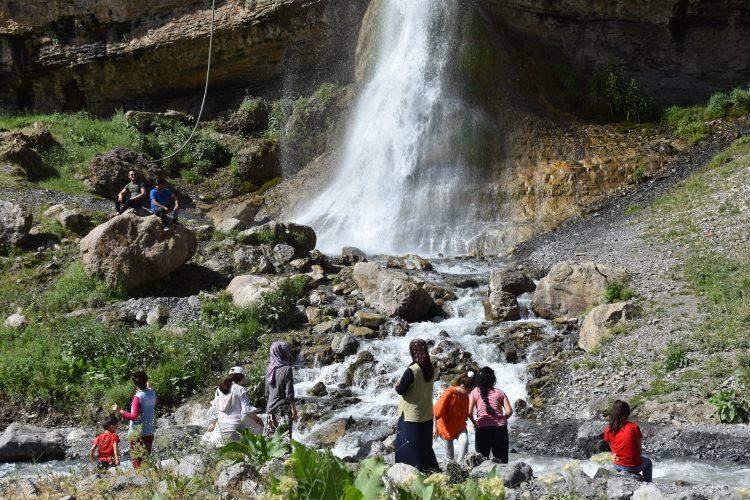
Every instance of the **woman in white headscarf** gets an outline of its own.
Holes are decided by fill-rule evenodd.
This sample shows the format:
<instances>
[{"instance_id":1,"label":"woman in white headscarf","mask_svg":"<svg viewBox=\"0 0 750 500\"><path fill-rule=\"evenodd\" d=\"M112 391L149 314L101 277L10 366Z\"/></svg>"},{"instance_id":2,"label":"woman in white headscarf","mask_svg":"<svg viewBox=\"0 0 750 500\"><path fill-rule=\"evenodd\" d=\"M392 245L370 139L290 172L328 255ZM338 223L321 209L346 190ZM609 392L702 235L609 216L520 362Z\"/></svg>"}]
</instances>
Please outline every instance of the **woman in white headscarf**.
<instances>
[{"instance_id":1,"label":"woman in white headscarf","mask_svg":"<svg viewBox=\"0 0 750 500\"><path fill-rule=\"evenodd\" d=\"M226 444L227 442L239 440L240 435L238 431L249 428L254 434L260 434L263 430L263 422L257 415L257 410L250 402L248 392L241 384L245 379L244 370L240 367L232 367L228 376L219 385L217 389L208 414L214 419L208 433L203 440L218 445Z\"/></svg>"}]
</instances>

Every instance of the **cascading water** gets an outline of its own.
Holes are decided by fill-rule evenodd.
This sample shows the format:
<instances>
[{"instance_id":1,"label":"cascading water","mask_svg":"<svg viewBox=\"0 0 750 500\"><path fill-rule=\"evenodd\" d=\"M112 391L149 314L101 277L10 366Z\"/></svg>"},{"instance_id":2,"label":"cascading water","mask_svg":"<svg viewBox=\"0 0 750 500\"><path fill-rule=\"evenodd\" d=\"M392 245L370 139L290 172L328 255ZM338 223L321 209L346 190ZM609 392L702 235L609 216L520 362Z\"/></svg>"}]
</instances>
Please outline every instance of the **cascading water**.
<instances>
[{"instance_id":1,"label":"cascading water","mask_svg":"<svg viewBox=\"0 0 750 500\"><path fill-rule=\"evenodd\" d=\"M371 77L359 96L344 143L339 167L329 185L311 202L300 208L291 218L315 228L321 250L332 254L347 245L356 246L369 253L465 254L472 249L486 247L487 234L499 225L487 208L494 204L488 199L481 169L466 158L467 145L475 142L471 136L486 122L482 114L464 101L451 83L451 68L458 51L460 28L459 2L455 0L383 0L383 13L378 56Z\"/></svg>"}]
</instances>

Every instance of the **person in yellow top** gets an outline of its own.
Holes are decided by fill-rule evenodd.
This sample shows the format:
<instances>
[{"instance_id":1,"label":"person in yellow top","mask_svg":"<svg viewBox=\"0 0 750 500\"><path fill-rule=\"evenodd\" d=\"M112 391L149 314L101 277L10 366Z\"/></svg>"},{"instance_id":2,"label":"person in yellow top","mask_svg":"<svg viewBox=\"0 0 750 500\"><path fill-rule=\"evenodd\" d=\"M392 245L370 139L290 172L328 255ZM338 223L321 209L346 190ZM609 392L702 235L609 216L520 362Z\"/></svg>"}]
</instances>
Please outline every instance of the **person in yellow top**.
<instances>
[{"instance_id":1,"label":"person in yellow top","mask_svg":"<svg viewBox=\"0 0 750 500\"><path fill-rule=\"evenodd\" d=\"M435 424L433 430L433 436L441 438L448 459L461 463L468 451L468 443L467 420L471 418L473 422L473 417L469 411L469 394L476 384L474 373L470 371L460 374L443 393L434 407Z\"/></svg>"},{"instance_id":2,"label":"person in yellow top","mask_svg":"<svg viewBox=\"0 0 750 500\"><path fill-rule=\"evenodd\" d=\"M437 377L434 367L430 360L427 343L421 339L413 339L409 346L412 362L402 375L401 380L394 385L396 392L401 396L398 408L398 420L395 447L395 462L408 464L413 466L423 473L428 473L440 470L432 445L433 409L433 384Z\"/></svg>"}]
</instances>

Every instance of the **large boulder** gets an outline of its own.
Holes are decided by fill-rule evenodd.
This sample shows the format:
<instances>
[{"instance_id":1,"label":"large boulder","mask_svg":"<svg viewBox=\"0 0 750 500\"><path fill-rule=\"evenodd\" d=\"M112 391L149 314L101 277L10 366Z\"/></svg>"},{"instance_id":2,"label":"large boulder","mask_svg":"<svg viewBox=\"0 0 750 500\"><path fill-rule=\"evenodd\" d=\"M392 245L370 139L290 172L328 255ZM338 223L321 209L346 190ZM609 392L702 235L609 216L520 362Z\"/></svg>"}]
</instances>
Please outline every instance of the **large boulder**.
<instances>
[{"instance_id":1,"label":"large boulder","mask_svg":"<svg viewBox=\"0 0 750 500\"><path fill-rule=\"evenodd\" d=\"M520 307L517 300L517 296L527 292L534 291L535 286L532 280L521 272L510 268L503 267L495 269L490 272L489 293L488 300L484 302L485 316L487 320L504 321L520 320Z\"/></svg>"},{"instance_id":2,"label":"large boulder","mask_svg":"<svg viewBox=\"0 0 750 500\"><path fill-rule=\"evenodd\" d=\"M414 466L403 463L394 463L387 471L383 478L384 482L390 491L395 491L399 488L409 488L420 473Z\"/></svg>"},{"instance_id":3,"label":"large boulder","mask_svg":"<svg viewBox=\"0 0 750 500\"><path fill-rule=\"evenodd\" d=\"M0 200L0 244L19 245L25 240L29 233L32 223L32 215L24 208L14 203L8 201Z\"/></svg>"},{"instance_id":4,"label":"large boulder","mask_svg":"<svg viewBox=\"0 0 750 500\"><path fill-rule=\"evenodd\" d=\"M102 275L110 285L122 285L129 289L135 288L164 277L184 264L193 256L197 248L197 240L193 232L181 225L172 225L171 231L165 231L159 218L155 216L141 217L133 213L127 212L94 228L80 243L80 249L83 265L87 275Z\"/></svg>"},{"instance_id":5,"label":"large boulder","mask_svg":"<svg viewBox=\"0 0 750 500\"><path fill-rule=\"evenodd\" d=\"M359 262L367 262L367 257L365 253L361 250L355 247L343 247L341 254L341 263L344 265L353 265Z\"/></svg>"},{"instance_id":6,"label":"large boulder","mask_svg":"<svg viewBox=\"0 0 750 500\"><path fill-rule=\"evenodd\" d=\"M279 144L276 141L267 139L251 139L235 154L234 161L236 172L240 179L250 182L259 187L268 181L281 176L281 157Z\"/></svg>"},{"instance_id":7,"label":"large boulder","mask_svg":"<svg viewBox=\"0 0 750 500\"><path fill-rule=\"evenodd\" d=\"M58 219L63 228L75 234L84 234L90 226L91 221L89 216L84 211L77 209L65 209L59 214Z\"/></svg>"},{"instance_id":8,"label":"large boulder","mask_svg":"<svg viewBox=\"0 0 750 500\"><path fill-rule=\"evenodd\" d=\"M598 346L602 340L608 336L611 327L622 321L627 320L633 309L633 303L628 301L609 304L603 304L595 307L587 314L582 324L579 334L578 346L585 351L590 352Z\"/></svg>"},{"instance_id":9,"label":"large boulder","mask_svg":"<svg viewBox=\"0 0 750 500\"><path fill-rule=\"evenodd\" d=\"M503 321L512 321L520 319L520 307L516 297L512 294L500 291L491 291L487 300L483 302L486 320Z\"/></svg>"},{"instance_id":10,"label":"large boulder","mask_svg":"<svg viewBox=\"0 0 750 500\"><path fill-rule=\"evenodd\" d=\"M44 169L44 163L39 151L54 144L54 140L47 130L38 129L36 136L32 130L29 134L26 130L0 133L0 173L23 179L27 178L32 180L40 176Z\"/></svg>"},{"instance_id":11,"label":"large boulder","mask_svg":"<svg viewBox=\"0 0 750 500\"><path fill-rule=\"evenodd\" d=\"M296 252L296 256L304 256L314 249L317 241L315 232L311 227L288 222L270 221L259 226L253 227L240 233L238 238L240 242L250 244L265 244L273 246L282 243L288 244L294 248Z\"/></svg>"},{"instance_id":12,"label":"large boulder","mask_svg":"<svg viewBox=\"0 0 750 500\"><path fill-rule=\"evenodd\" d=\"M25 424L11 423L0 436L0 462L22 462L56 460L65 458L66 449L65 436L62 432Z\"/></svg>"},{"instance_id":13,"label":"large boulder","mask_svg":"<svg viewBox=\"0 0 750 500\"><path fill-rule=\"evenodd\" d=\"M576 442L577 450L585 457L590 457L599 453L609 451L609 445L603 440L603 435L606 423L602 421L592 420L581 424L576 434Z\"/></svg>"},{"instance_id":14,"label":"large boulder","mask_svg":"<svg viewBox=\"0 0 750 500\"><path fill-rule=\"evenodd\" d=\"M104 197L113 199L129 181L127 171L134 170L138 172L141 180L147 179L151 180L146 184L153 184L156 178L162 176L163 172L153 163L144 156L125 148L118 146L108 152L95 156L90 164L88 177L84 182L89 190Z\"/></svg>"},{"instance_id":15,"label":"large boulder","mask_svg":"<svg viewBox=\"0 0 750 500\"><path fill-rule=\"evenodd\" d=\"M425 289L404 273L381 268L376 262L360 263L355 264L353 271L353 277L362 292L366 302L390 316L397 316L411 322L424 319L428 316L434 305L433 300Z\"/></svg>"},{"instance_id":16,"label":"large boulder","mask_svg":"<svg viewBox=\"0 0 750 500\"><path fill-rule=\"evenodd\" d=\"M523 482L533 479L533 470L529 465L523 462L517 462L510 464L501 464L487 459L478 466L473 468L470 474L472 478L477 478L487 477L494 469L503 480L506 487L512 488L517 486Z\"/></svg>"},{"instance_id":17,"label":"large boulder","mask_svg":"<svg viewBox=\"0 0 750 500\"><path fill-rule=\"evenodd\" d=\"M264 294L273 292L277 290L278 285L275 280L260 276L250 275L242 275L236 277L231 281L226 290L232 297L234 304L239 307L249 307L258 303L262 298Z\"/></svg>"},{"instance_id":18,"label":"large boulder","mask_svg":"<svg viewBox=\"0 0 750 500\"><path fill-rule=\"evenodd\" d=\"M590 261L580 263L565 261L554 265L547 275L540 280L534 293L532 303L532 309L538 315L544 318L569 317L577 317L593 306L603 301L605 291L609 283L615 281L623 275L623 271Z\"/></svg>"},{"instance_id":19,"label":"large boulder","mask_svg":"<svg viewBox=\"0 0 750 500\"><path fill-rule=\"evenodd\" d=\"M246 199L234 199L218 202L211 210L208 215L216 226L220 225L224 221L228 219L236 219L250 226L263 202L262 198L256 196L252 196Z\"/></svg>"}]
</instances>

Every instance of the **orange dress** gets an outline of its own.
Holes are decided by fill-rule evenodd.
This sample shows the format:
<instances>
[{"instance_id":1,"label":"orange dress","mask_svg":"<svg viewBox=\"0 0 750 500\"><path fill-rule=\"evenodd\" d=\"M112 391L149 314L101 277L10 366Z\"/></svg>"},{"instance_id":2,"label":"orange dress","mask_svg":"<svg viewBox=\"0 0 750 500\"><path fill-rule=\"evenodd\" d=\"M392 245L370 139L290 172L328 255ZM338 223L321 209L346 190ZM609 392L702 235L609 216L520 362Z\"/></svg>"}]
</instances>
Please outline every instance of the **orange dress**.
<instances>
[{"instance_id":1,"label":"orange dress","mask_svg":"<svg viewBox=\"0 0 750 500\"><path fill-rule=\"evenodd\" d=\"M469 397L452 386L445 390L438 401L434 406L433 410L436 422L438 433L443 439L450 440L456 439L461 432L466 428L466 422L469 417Z\"/></svg>"}]
</instances>

